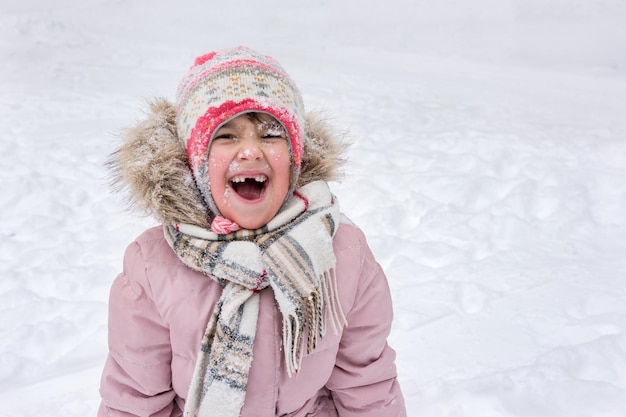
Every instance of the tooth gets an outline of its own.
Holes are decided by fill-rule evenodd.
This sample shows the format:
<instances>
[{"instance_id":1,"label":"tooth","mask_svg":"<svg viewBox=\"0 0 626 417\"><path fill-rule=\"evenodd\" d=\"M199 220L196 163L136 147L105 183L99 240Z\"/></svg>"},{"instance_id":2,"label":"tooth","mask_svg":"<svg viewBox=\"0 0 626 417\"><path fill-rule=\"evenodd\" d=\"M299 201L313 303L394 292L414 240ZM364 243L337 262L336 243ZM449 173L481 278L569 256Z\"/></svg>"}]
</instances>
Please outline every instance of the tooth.
<instances>
[{"instance_id":1,"label":"tooth","mask_svg":"<svg viewBox=\"0 0 626 417\"><path fill-rule=\"evenodd\" d=\"M242 183L249 179L262 183L266 181L268 179L263 175L257 175L259 176L250 177L240 176L232 177L230 181L234 183Z\"/></svg>"}]
</instances>

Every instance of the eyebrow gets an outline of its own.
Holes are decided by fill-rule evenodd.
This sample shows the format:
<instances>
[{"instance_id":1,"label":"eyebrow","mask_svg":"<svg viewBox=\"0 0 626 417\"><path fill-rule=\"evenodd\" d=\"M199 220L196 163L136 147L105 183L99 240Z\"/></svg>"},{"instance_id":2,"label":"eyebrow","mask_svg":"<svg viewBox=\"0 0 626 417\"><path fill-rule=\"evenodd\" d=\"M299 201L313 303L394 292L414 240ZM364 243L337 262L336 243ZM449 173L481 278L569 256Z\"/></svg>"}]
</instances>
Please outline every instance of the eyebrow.
<instances>
[{"instance_id":1,"label":"eyebrow","mask_svg":"<svg viewBox=\"0 0 626 417\"><path fill-rule=\"evenodd\" d=\"M222 128L228 128L232 127L232 124L233 120L232 119L219 126L217 130L221 129Z\"/></svg>"}]
</instances>

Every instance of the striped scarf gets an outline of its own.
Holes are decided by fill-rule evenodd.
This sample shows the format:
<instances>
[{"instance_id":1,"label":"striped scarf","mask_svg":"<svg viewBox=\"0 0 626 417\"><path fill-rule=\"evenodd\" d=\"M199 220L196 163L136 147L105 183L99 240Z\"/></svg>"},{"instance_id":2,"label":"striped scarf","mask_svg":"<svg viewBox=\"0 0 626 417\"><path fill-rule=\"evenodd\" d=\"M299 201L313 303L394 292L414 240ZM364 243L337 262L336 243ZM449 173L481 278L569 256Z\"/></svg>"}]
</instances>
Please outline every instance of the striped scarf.
<instances>
[{"instance_id":1,"label":"striped scarf","mask_svg":"<svg viewBox=\"0 0 626 417\"><path fill-rule=\"evenodd\" d=\"M184 416L203 416L228 417L239 416L244 402L251 363L259 309L259 292L266 287L271 287L283 318L282 333L286 367L290 376L297 371L301 363L304 347L309 354L326 331L325 320L329 319L335 333L345 320L338 298L334 274L335 260L332 243L339 221L339 208L325 181L316 181L298 189L272 221L262 228L255 230L240 230L224 236L193 225L181 224L164 228L167 241L182 262L192 269L200 271L223 286L223 291L208 322L186 402Z\"/></svg>"}]
</instances>

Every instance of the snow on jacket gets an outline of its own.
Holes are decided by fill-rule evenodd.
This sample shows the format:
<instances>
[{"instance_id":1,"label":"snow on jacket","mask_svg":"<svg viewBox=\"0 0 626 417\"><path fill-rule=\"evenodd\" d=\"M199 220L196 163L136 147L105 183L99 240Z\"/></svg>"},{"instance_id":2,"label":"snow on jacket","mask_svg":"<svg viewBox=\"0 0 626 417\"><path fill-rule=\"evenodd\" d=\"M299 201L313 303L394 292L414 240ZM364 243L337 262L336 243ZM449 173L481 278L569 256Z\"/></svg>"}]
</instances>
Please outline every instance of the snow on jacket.
<instances>
[{"instance_id":1,"label":"snow on jacket","mask_svg":"<svg viewBox=\"0 0 626 417\"><path fill-rule=\"evenodd\" d=\"M335 270L340 301L348 322L336 335L330 328L312 353L305 356L298 374L288 377L281 349L282 319L270 287L261 291L259 315L252 362L242 417L303 416L330 417L406 417L405 405L397 379L394 352L387 343L392 321L392 304L386 277L372 254L361 230L343 217L333 242L337 263ZM185 266L166 243L161 226L144 231L125 251L123 271L112 284L109 309L109 354L103 370L100 390L102 398L98 416L181 416L204 329L223 288L215 281ZM174 111L169 103L162 101L153 105L148 119L126 133L124 143L111 162L120 184L130 191L132 202L163 223L190 222L206 226L206 213L186 169L186 157L173 132ZM336 176L342 145L320 119L307 117L307 142L299 186L317 179L330 180Z\"/></svg>"}]
</instances>

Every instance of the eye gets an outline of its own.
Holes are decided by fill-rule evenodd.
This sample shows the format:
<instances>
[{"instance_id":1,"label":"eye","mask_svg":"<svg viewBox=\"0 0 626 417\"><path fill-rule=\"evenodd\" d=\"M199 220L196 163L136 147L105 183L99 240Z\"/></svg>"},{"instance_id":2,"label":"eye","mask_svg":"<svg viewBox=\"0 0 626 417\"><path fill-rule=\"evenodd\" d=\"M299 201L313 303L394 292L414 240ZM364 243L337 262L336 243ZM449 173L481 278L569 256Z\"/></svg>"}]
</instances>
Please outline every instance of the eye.
<instances>
[{"instance_id":1,"label":"eye","mask_svg":"<svg viewBox=\"0 0 626 417\"><path fill-rule=\"evenodd\" d=\"M263 135L263 139L283 139L285 135L280 132L267 132Z\"/></svg>"},{"instance_id":2,"label":"eye","mask_svg":"<svg viewBox=\"0 0 626 417\"><path fill-rule=\"evenodd\" d=\"M284 130L279 126L273 124L262 130L262 138L265 140L284 139L286 138L286 134Z\"/></svg>"},{"instance_id":3,"label":"eye","mask_svg":"<svg viewBox=\"0 0 626 417\"><path fill-rule=\"evenodd\" d=\"M213 140L236 140L237 138L234 134L228 133L219 133L218 131L218 133L214 138Z\"/></svg>"}]
</instances>

